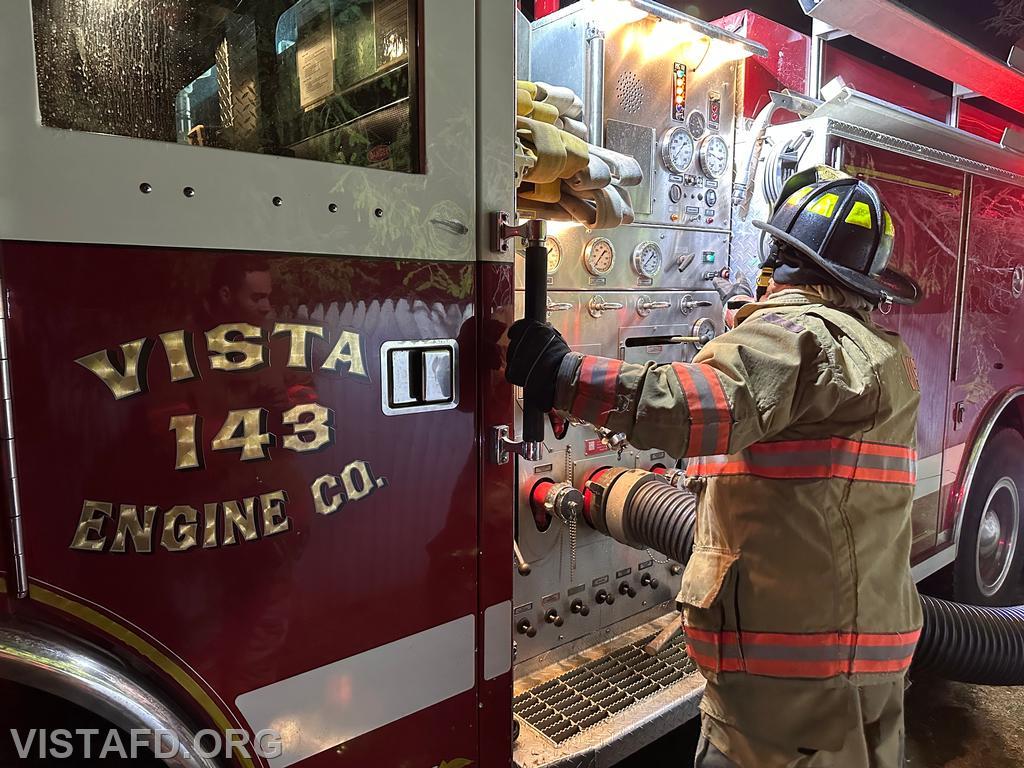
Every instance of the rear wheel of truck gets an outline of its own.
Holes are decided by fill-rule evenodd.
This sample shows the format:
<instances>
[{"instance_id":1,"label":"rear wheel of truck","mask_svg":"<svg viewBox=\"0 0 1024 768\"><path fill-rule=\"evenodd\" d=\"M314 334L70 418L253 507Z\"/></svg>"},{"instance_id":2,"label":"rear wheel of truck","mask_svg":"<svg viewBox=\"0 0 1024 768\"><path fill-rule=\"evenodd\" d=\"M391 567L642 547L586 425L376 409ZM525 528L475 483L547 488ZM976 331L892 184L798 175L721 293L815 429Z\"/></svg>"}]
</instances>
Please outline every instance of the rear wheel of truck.
<instances>
[{"instance_id":1,"label":"rear wheel of truck","mask_svg":"<svg viewBox=\"0 0 1024 768\"><path fill-rule=\"evenodd\" d=\"M1015 430L1007 428L998 432L991 438L982 455L966 505L954 571L954 596L959 601L972 604L993 606L1015 604L1021 601L1022 560L1024 556L1024 546L1021 541L1021 514L1024 497L1024 436Z\"/></svg>"}]
</instances>

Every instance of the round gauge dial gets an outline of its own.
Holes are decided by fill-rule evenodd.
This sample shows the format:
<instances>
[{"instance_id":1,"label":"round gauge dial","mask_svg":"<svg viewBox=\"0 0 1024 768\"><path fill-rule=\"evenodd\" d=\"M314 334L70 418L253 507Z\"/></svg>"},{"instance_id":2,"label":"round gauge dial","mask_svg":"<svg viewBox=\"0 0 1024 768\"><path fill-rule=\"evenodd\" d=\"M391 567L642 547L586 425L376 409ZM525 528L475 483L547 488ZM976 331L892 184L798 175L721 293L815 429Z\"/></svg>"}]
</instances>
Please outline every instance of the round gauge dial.
<instances>
[{"instance_id":1,"label":"round gauge dial","mask_svg":"<svg viewBox=\"0 0 1024 768\"><path fill-rule=\"evenodd\" d=\"M555 238L548 236L546 243L548 251L547 269L547 273L551 274L555 273L560 265L562 254L560 243Z\"/></svg>"},{"instance_id":2,"label":"round gauge dial","mask_svg":"<svg viewBox=\"0 0 1024 768\"><path fill-rule=\"evenodd\" d=\"M690 134L694 139L698 139L702 137L706 131L707 123L706 119L703 113L698 111L692 111L687 120L687 128Z\"/></svg>"},{"instance_id":3,"label":"round gauge dial","mask_svg":"<svg viewBox=\"0 0 1024 768\"><path fill-rule=\"evenodd\" d=\"M700 150L700 161L702 169L705 175L711 178L716 179L724 175L728 169L729 159L729 149L727 143L720 135L715 134L708 137L702 142Z\"/></svg>"},{"instance_id":4,"label":"round gauge dial","mask_svg":"<svg viewBox=\"0 0 1024 768\"><path fill-rule=\"evenodd\" d=\"M685 128L681 126L672 129L665 134L661 144L661 159L667 169L675 174L682 174L689 168L693 160L695 153L694 141Z\"/></svg>"},{"instance_id":5,"label":"round gauge dial","mask_svg":"<svg viewBox=\"0 0 1024 768\"><path fill-rule=\"evenodd\" d=\"M653 278L661 271L663 258L661 248L655 243L651 241L643 241L634 249L632 257L632 264L635 271L642 277Z\"/></svg>"},{"instance_id":6,"label":"round gauge dial","mask_svg":"<svg viewBox=\"0 0 1024 768\"><path fill-rule=\"evenodd\" d=\"M583 258L586 269L595 276L601 276L606 274L613 268L615 256L614 249L610 241L605 238L595 238L589 242L584 251Z\"/></svg>"}]
</instances>

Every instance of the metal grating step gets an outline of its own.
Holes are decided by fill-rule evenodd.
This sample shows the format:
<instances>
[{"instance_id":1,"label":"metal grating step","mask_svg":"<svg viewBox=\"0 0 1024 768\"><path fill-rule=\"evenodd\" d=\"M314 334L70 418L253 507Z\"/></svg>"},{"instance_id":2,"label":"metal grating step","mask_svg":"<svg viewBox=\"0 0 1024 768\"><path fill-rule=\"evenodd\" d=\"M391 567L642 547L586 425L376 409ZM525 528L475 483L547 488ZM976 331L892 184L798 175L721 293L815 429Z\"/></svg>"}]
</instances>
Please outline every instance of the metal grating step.
<instances>
[{"instance_id":1,"label":"metal grating step","mask_svg":"<svg viewBox=\"0 0 1024 768\"><path fill-rule=\"evenodd\" d=\"M683 635L678 636L656 657L647 656L642 647L656 636L651 634L522 693L514 699L514 713L556 746L626 708L667 688L682 678L698 670L687 654Z\"/></svg>"}]
</instances>

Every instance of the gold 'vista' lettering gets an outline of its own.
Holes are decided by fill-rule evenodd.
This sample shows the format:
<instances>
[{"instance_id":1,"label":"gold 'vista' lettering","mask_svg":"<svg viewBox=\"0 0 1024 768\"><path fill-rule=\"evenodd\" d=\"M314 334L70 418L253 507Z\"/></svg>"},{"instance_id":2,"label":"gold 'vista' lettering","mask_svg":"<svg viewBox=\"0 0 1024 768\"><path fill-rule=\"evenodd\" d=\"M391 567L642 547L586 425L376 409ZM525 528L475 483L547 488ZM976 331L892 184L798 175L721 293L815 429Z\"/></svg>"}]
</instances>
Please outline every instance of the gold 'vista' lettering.
<instances>
[{"instance_id":1,"label":"gold 'vista' lettering","mask_svg":"<svg viewBox=\"0 0 1024 768\"><path fill-rule=\"evenodd\" d=\"M363 360L362 341L359 334L351 331L342 331L338 339L327 358L321 366L321 370L338 372L339 366L346 366L344 372L363 377L367 377Z\"/></svg>"},{"instance_id":2,"label":"gold 'vista' lettering","mask_svg":"<svg viewBox=\"0 0 1024 768\"><path fill-rule=\"evenodd\" d=\"M272 336L289 334L290 346L287 367L307 371L311 369L311 357L313 337L324 338L325 332L322 326L309 324L277 322L273 327Z\"/></svg>"},{"instance_id":3,"label":"gold 'vista' lettering","mask_svg":"<svg viewBox=\"0 0 1024 768\"><path fill-rule=\"evenodd\" d=\"M148 391L147 378L150 354L155 344L154 338L141 338L121 344L119 348L102 350L77 358L75 362L93 373L118 400ZM210 370L234 372L257 370L269 364L270 348L267 335L258 326L242 322L221 324L199 335L205 338ZM195 355L196 349L192 331L179 329L160 333L157 337L162 344L171 383L185 382L202 377ZM309 371L313 369L312 351L315 338L330 342L329 333L324 326L316 324L278 322L273 327L270 336L287 335L290 341L286 367ZM324 371L368 378L362 336L356 331L342 330L320 368Z\"/></svg>"},{"instance_id":4,"label":"gold 'vista' lettering","mask_svg":"<svg viewBox=\"0 0 1024 768\"><path fill-rule=\"evenodd\" d=\"M119 345L124 361L120 368L112 361L108 350L101 350L76 359L75 362L95 374L109 389L117 401L147 391L147 371L149 354L152 348L152 341L146 337Z\"/></svg>"},{"instance_id":5,"label":"gold 'vista' lettering","mask_svg":"<svg viewBox=\"0 0 1024 768\"><path fill-rule=\"evenodd\" d=\"M249 370L266 365L265 347L261 328L247 323L230 323L220 325L206 332L206 339L211 370L236 371Z\"/></svg>"}]
</instances>

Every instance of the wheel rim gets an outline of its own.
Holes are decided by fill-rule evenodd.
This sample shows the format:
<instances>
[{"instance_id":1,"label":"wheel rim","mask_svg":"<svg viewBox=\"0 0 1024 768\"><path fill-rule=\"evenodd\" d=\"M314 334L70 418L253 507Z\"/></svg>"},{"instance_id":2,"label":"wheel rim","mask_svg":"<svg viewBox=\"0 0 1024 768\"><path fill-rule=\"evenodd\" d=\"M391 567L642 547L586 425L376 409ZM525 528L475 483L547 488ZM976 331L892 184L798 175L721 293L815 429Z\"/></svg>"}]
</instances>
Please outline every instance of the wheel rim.
<instances>
[{"instance_id":1,"label":"wheel rim","mask_svg":"<svg viewBox=\"0 0 1024 768\"><path fill-rule=\"evenodd\" d=\"M985 503L978 527L975 561L976 581L980 592L987 597L993 596L1003 586L1009 574L1018 540L1020 503L1017 487L1011 478L1003 477L992 488Z\"/></svg>"}]
</instances>

